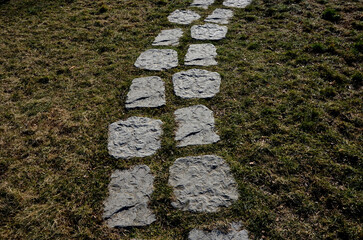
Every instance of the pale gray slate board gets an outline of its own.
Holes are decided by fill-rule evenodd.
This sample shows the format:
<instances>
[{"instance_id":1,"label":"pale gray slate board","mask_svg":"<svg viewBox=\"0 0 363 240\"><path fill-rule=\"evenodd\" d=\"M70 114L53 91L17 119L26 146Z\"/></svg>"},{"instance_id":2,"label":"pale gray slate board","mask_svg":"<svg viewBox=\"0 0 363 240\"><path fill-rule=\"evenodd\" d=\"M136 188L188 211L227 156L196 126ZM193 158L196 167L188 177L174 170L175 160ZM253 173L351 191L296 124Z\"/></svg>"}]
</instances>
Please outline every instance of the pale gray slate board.
<instances>
[{"instance_id":1,"label":"pale gray slate board","mask_svg":"<svg viewBox=\"0 0 363 240\"><path fill-rule=\"evenodd\" d=\"M216 1L214 0L194 0L192 4L190 6L194 7L198 7L206 9Z\"/></svg>"},{"instance_id":2,"label":"pale gray slate board","mask_svg":"<svg viewBox=\"0 0 363 240\"><path fill-rule=\"evenodd\" d=\"M152 44L154 46L175 46L179 45L179 40L182 36L183 35L183 31L180 28L176 29L162 30L162 32L157 36Z\"/></svg>"},{"instance_id":3,"label":"pale gray slate board","mask_svg":"<svg viewBox=\"0 0 363 240\"><path fill-rule=\"evenodd\" d=\"M216 47L212 44L191 44L188 49L187 53L184 59L184 64L186 65L207 66L217 65L218 64L215 58L217 56Z\"/></svg>"},{"instance_id":4,"label":"pale gray slate board","mask_svg":"<svg viewBox=\"0 0 363 240\"><path fill-rule=\"evenodd\" d=\"M205 22L208 22L222 24L228 24L231 17L232 19L233 15L233 11L228 9L215 9L212 13L211 15L207 16L207 19L206 17Z\"/></svg>"},{"instance_id":5,"label":"pale gray slate board","mask_svg":"<svg viewBox=\"0 0 363 240\"><path fill-rule=\"evenodd\" d=\"M203 155L205 156L186 157L177 159L170 168L169 183L173 188L175 199L172 203L173 207L186 211L197 212L217 212L222 207L228 207L239 198L238 197L237 184L233 176L227 163L220 157L213 155Z\"/></svg>"},{"instance_id":6,"label":"pale gray slate board","mask_svg":"<svg viewBox=\"0 0 363 240\"><path fill-rule=\"evenodd\" d=\"M196 25L192 26L191 31L191 37L197 40L220 40L226 37L226 36L228 29L226 26L221 26L216 24L210 23L206 23L208 24L200 25Z\"/></svg>"},{"instance_id":7,"label":"pale gray slate board","mask_svg":"<svg viewBox=\"0 0 363 240\"><path fill-rule=\"evenodd\" d=\"M190 10L176 10L168 16L168 19L170 22L185 25L187 25L191 23L196 20L198 20L201 16L195 12Z\"/></svg>"},{"instance_id":8,"label":"pale gray slate board","mask_svg":"<svg viewBox=\"0 0 363 240\"><path fill-rule=\"evenodd\" d=\"M223 5L229 7L244 8L251 4L252 0L224 0Z\"/></svg>"},{"instance_id":9,"label":"pale gray slate board","mask_svg":"<svg viewBox=\"0 0 363 240\"><path fill-rule=\"evenodd\" d=\"M228 232L227 233L223 231L223 232L217 229L215 229L211 231L203 231L198 229L194 229L189 233L188 240L249 240L248 233L247 229L246 231L241 229L242 225L239 223L232 223L231 226L232 229Z\"/></svg>"},{"instance_id":10,"label":"pale gray slate board","mask_svg":"<svg viewBox=\"0 0 363 240\"><path fill-rule=\"evenodd\" d=\"M155 71L159 71L172 68L178 66L178 56L176 51L171 49L150 49L140 54L134 65L138 68Z\"/></svg>"}]
</instances>

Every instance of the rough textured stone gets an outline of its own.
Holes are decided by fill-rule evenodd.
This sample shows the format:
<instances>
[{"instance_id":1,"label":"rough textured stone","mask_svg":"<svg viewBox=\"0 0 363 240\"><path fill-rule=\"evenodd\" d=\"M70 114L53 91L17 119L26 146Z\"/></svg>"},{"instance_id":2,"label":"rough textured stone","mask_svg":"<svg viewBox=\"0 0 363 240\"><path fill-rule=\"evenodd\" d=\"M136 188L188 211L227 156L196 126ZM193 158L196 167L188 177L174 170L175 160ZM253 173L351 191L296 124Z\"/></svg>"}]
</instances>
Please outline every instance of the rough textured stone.
<instances>
[{"instance_id":1,"label":"rough textured stone","mask_svg":"<svg viewBox=\"0 0 363 240\"><path fill-rule=\"evenodd\" d=\"M154 76L149 77L137 78L132 81L129 93L128 92L126 103L126 108L147 107L158 107L166 104L165 97L165 88L164 83L160 77Z\"/></svg>"},{"instance_id":2,"label":"rough textured stone","mask_svg":"<svg viewBox=\"0 0 363 240\"><path fill-rule=\"evenodd\" d=\"M215 96L219 92L221 80L221 76L216 72L212 72L204 70L198 69L192 69L187 71L179 72L173 75L173 82L175 94L180 97L185 98L209 98Z\"/></svg>"},{"instance_id":3,"label":"rough textured stone","mask_svg":"<svg viewBox=\"0 0 363 240\"><path fill-rule=\"evenodd\" d=\"M135 63L135 66L142 69L160 71L160 70L169 69L178 66L178 58L177 53L175 50L169 49L150 49L140 54L138 58Z\"/></svg>"},{"instance_id":4,"label":"rough textured stone","mask_svg":"<svg viewBox=\"0 0 363 240\"><path fill-rule=\"evenodd\" d=\"M170 22L180 24L187 25L200 18L200 15L190 10L176 10L168 16L168 19Z\"/></svg>"},{"instance_id":5,"label":"rough textured stone","mask_svg":"<svg viewBox=\"0 0 363 240\"><path fill-rule=\"evenodd\" d=\"M212 44L193 44L191 45L190 45L184 60L185 65L190 65L207 66L216 65L218 64L215 58L217 55L216 49L214 45Z\"/></svg>"},{"instance_id":6,"label":"rough textured stone","mask_svg":"<svg viewBox=\"0 0 363 240\"><path fill-rule=\"evenodd\" d=\"M162 131L161 127L162 123L160 120L156 120L148 118L140 117L131 117L125 121L120 121L113 123L109 125L108 148L109 154L116 158L146 157L152 155L161 147L161 143L160 138Z\"/></svg>"},{"instance_id":7,"label":"rough textured stone","mask_svg":"<svg viewBox=\"0 0 363 240\"><path fill-rule=\"evenodd\" d=\"M190 5L196 7L200 7L206 9L216 1L214 0L194 0L192 4Z\"/></svg>"},{"instance_id":8,"label":"rough textured stone","mask_svg":"<svg viewBox=\"0 0 363 240\"><path fill-rule=\"evenodd\" d=\"M243 8L247 7L250 3L251 5L252 0L225 0L223 3L223 5L229 7Z\"/></svg>"},{"instance_id":9,"label":"rough textured stone","mask_svg":"<svg viewBox=\"0 0 363 240\"><path fill-rule=\"evenodd\" d=\"M175 138L176 141L179 141L178 146L181 147L191 145L198 145L209 144L217 142L221 139L215 132L214 129L214 121L213 112L202 104L193 106L176 110L174 114L178 127Z\"/></svg>"},{"instance_id":10,"label":"rough textured stone","mask_svg":"<svg viewBox=\"0 0 363 240\"><path fill-rule=\"evenodd\" d=\"M217 23L222 24L227 24L229 23L229 19L233 17L233 11L228 9L215 9L212 13L211 15L207 16L208 17L204 20L207 22Z\"/></svg>"},{"instance_id":11,"label":"rough textured stone","mask_svg":"<svg viewBox=\"0 0 363 240\"><path fill-rule=\"evenodd\" d=\"M231 205L234 201L238 199L237 185L231 173L229 167L222 158L214 155L206 155L202 156L180 158L176 160L170 169L169 183L174 189L174 194L176 198L176 201L172 202L172 206L185 211L200 212L217 212L221 206L227 207Z\"/></svg>"},{"instance_id":12,"label":"rough textured stone","mask_svg":"<svg viewBox=\"0 0 363 240\"><path fill-rule=\"evenodd\" d=\"M110 183L108 187L109 191L109 195L104 204L104 212L103 217L106 221L109 227L119 227L142 226L148 225L156 220L155 216L147 206L151 195L153 191L153 184L154 178L150 172L149 166L139 165L129 170L117 170L112 173Z\"/></svg>"},{"instance_id":13,"label":"rough textured stone","mask_svg":"<svg viewBox=\"0 0 363 240\"><path fill-rule=\"evenodd\" d=\"M175 46L179 45L179 40L182 35L183 35L183 31L182 30L178 28L178 29L163 30L155 39L152 45L157 46Z\"/></svg>"},{"instance_id":14,"label":"rough textured stone","mask_svg":"<svg viewBox=\"0 0 363 240\"><path fill-rule=\"evenodd\" d=\"M228 28L225 26L220 26L216 24L206 23L208 24L200 25L196 25L192 26L191 30L191 34L192 38L199 40L219 40L225 38L226 34L227 34Z\"/></svg>"},{"instance_id":15,"label":"rough textured stone","mask_svg":"<svg viewBox=\"0 0 363 240\"><path fill-rule=\"evenodd\" d=\"M194 229L189 233L188 240L249 240L248 233L246 230L241 230L242 225L237 223L232 223L232 229L230 232L226 233L216 229L211 231L204 231L196 229Z\"/></svg>"}]
</instances>

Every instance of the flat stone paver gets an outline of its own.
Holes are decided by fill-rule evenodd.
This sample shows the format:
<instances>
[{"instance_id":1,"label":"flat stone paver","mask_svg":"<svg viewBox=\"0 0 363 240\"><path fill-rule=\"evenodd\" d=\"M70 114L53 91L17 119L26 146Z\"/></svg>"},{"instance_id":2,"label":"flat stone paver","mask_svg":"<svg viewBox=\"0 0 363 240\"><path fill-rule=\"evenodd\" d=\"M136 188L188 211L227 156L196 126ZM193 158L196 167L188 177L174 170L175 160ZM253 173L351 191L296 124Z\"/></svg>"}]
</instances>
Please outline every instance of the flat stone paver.
<instances>
[{"instance_id":1,"label":"flat stone paver","mask_svg":"<svg viewBox=\"0 0 363 240\"><path fill-rule=\"evenodd\" d=\"M196 105L191 107L183 108L179 109L174 112L176 122L178 123L178 127L175 138L178 142L177 146L182 147L192 145L198 145L211 144L219 141L220 137L215 133L214 128L214 121L213 112L209 109L203 105Z\"/></svg>"},{"instance_id":2,"label":"flat stone paver","mask_svg":"<svg viewBox=\"0 0 363 240\"><path fill-rule=\"evenodd\" d=\"M244 8L251 4L252 0L224 0L223 5L229 7Z\"/></svg>"},{"instance_id":3,"label":"flat stone paver","mask_svg":"<svg viewBox=\"0 0 363 240\"><path fill-rule=\"evenodd\" d=\"M225 26L221 26L216 24L208 23L207 24L201 25L196 25L192 26L191 30L191 34L192 38L199 40L219 40L225 38L226 34L227 34L228 28Z\"/></svg>"},{"instance_id":4,"label":"flat stone paver","mask_svg":"<svg viewBox=\"0 0 363 240\"><path fill-rule=\"evenodd\" d=\"M165 97L165 88L164 83L160 77L156 76L150 76L152 77L135 78L132 82L129 93L128 93L126 101L126 108L147 107L158 107L166 104Z\"/></svg>"},{"instance_id":5,"label":"flat stone paver","mask_svg":"<svg viewBox=\"0 0 363 240\"><path fill-rule=\"evenodd\" d=\"M170 22L180 24L187 25L191 23L196 20L198 20L201 16L195 12L190 10L176 10L168 16L168 19Z\"/></svg>"},{"instance_id":6,"label":"flat stone paver","mask_svg":"<svg viewBox=\"0 0 363 240\"><path fill-rule=\"evenodd\" d=\"M206 70L196 69L191 69L191 70L175 73L172 78L174 87L174 91L177 96L188 99L193 98L210 98L216 95L220 91L221 78L220 74L216 72L211 72Z\"/></svg>"},{"instance_id":7,"label":"flat stone paver","mask_svg":"<svg viewBox=\"0 0 363 240\"><path fill-rule=\"evenodd\" d=\"M216 1L214 0L194 0L192 4L190 5L193 7L200 7L206 9Z\"/></svg>"},{"instance_id":8,"label":"flat stone paver","mask_svg":"<svg viewBox=\"0 0 363 240\"><path fill-rule=\"evenodd\" d=\"M207 22L209 22L221 24L227 24L229 23L229 19L233 17L233 11L228 9L215 9L212 13L211 15L207 16L208 17L204 20Z\"/></svg>"},{"instance_id":9,"label":"flat stone paver","mask_svg":"<svg viewBox=\"0 0 363 240\"><path fill-rule=\"evenodd\" d=\"M108 144L108 150L110 155L116 158L121 158L125 159L133 157L144 157L153 155L161 146L160 138L162 133L162 121L148 118L144 117L131 117L124 121L122 120L116 122L109 125Z\"/></svg>"},{"instance_id":10,"label":"flat stone paver","mask_svg":"<svg viewBox=\"0 0 363 240\"><path fill-rule=\"evenodd\" d=\"M149 49L142 53L141 54L138 58L135 63L135 66L139 68L149 70L160 71L165 69L169 69L178 66L178 56L176 51L171 49Z\"/></svg>"},{"instance_id":11,"label":"flat stone paver","mask_svg":"<svg viewBox=\"0 0 363 240\"><path fill-rule=\"evenodd\" d=\"M212 44L194 44L190 45L184 60L184 64L187 65L208 66L216 65L218 64L215 58L217 56L216 47Z\"/></svg>"},{"instance_id":12,"label":"flat stone paver","mask_svg":"<svg viewBox=\"0 0 363 240\"><path fill-rule=\"evenodd\" d=\"M246 230L241 230L241 225L237 223L232 223L232 230L227 233L225 233L221 231L216 229L211 231L204 231L196 229L194 229L189 233L188 240L249 240L248 233Z\"/></svg>"},{"instance_id":13,"label":"flat stone paver","mask_svg":"<svg viewBox=\"0 0 363 240\"><path fill-rule=\"evenodd\" d=\"M186 211L199 212L214 212L218 211L220 207L228 207L235 201L238 199L237 184L234 179L226 162L220 157L213 155L206 155L202 156L178 158L170 168L169 184L173 187L176 200L172 204L173 207Z\"/></svg>"},{"instance_id":14,"label":"flat stone paver","mask_svg":"<svg viewBox=\"0 0 363 240\"><path fill-rule=\"evenodd\" d=\"M175 46L179 45L179 40L182 36L183 35L183 31L182 30L178 28L179 29L162 30L162 32L157 36L152 44L152 45L157 46Z\"/></svg>"},{"instance_id":15,"label":"flat stone paver","mask_svg":"<svg viewBox=\"0 0 363 240\"><path fill-rule=\"evenodd\" d=\"M150 172L149 166L143 165L138 165L129 170L116 170L112 173L110 182L108 187L109 191L109 196L104 202L104 212L103 217L106 221L109 227L122 227L145 226L150 224L156 220L155 216L148 207L149 200L153 191L153 184L154 178Z\"/></svg>"}]
</instances>

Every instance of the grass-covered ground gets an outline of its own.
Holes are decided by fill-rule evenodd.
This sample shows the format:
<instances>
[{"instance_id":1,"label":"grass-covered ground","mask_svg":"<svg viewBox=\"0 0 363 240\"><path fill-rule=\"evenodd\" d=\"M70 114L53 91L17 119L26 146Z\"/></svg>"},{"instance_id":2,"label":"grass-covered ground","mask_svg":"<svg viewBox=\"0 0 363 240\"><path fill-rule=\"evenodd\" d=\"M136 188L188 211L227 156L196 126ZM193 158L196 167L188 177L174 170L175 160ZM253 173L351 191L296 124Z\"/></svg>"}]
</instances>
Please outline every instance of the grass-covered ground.
<instances>
[{"instance_id":1,"label":"grass-covered ground","mask_svg":"<svg viewBox=\"0 0 363 240\"><path fill-rule=\"evenodd\" d=\"M192 0L124 0L120 1L66 0L51 1L39 0L0 1L0 239L120 239L140 238L149 239L185 239L189 231L196 227L209 229L215 226L226 226L233 221L242 221L253 237L271 239L362 239L362 152L363 8L362 0L256 0L246 9L236 9L226 39L216 42L219 65L206 69L219 72L223 77L221 91L217 97L207 100L183 100L173 95L171 77L174 72L189 69L182 65L175 69L159 73L140 70L132 66L140 53L150 47L155 36L163 29L176 27L165 19L173 10L188 7ZM171 207L172 190L167 184L169 167L177 157L217 153L228 162L239 185L240 199L231 207L214 214L195 214L179 211ZM157 221L149 227L116 230L108 229L102 222L102 202L106 197L110 174L115 169L126 169L136 164L148 164L156 178L151 207L157 216ZM164 123L163 147L155 156L141 159L115 160L107 154L107 128L110 123L135 115L162 119ZM203 103L215 112L218 132L222 139L219 143L206 146L177 148L173 137L176 128L173 113L177 108ZM167 105L158 109L125 110L124 103L132 78L154 75L160 75L167 84ZM189 44L198 42L191 39L188 26L181 26L186 33L177 49L181 63ZM223 6L220 1L207 10L195 9L203 16L199 23L215 8Z\"/></svg>"}]
</instances>

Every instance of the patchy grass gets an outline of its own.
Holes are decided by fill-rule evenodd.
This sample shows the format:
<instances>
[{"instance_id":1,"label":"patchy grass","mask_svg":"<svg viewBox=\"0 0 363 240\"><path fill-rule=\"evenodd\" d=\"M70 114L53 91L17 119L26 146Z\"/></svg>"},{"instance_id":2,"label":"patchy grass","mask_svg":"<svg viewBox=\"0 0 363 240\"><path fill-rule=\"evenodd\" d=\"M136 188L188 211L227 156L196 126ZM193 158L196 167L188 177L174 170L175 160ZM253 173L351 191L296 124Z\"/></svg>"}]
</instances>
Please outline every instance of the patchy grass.
<instances>
[{"instance_id":1,"label":"patchy grass","mask_svg":"<svg viewBox=\"0 0 363 240\"><path fill-rule=\"evenodd\" d=\"M173 73L187 69L183 66L160 73L152 73L132 67L141 52L151 47L152 40L161 30L177 26L166 21L166 16L177 8L186 8L191 1L154 1L128 0L120 1L60 0L54 1L13 0L0 2L0 239L129 239L134 237L150 239L184 239L193 227L209 228L226 225L232 221L242 221L253 237L271 239L362 239L362 90L363 58L362 7L359 1L286 0L282 1L256 0L246 9L236 10L226 39L216 42L219 65L207 69L219 72L223 78L220 95L208 100L182 100L173 95L171 77ZM172 190L167 186L168 168L177 157L201 154L218 154L228 161L239 184L240 200L230 208L214 214L195 214L178 211L171 207ZM117 168L128 168L136 164L148 164L156 177L151 206L157 216L157 222L145 228L110 230L102 222L102 202L106 197L110 173ZM164 122L163 148L154 156L141 159L115 160L107 154L107 126L111 123L134 115L158 118ZM206 105L214 111L221 140L217 145L177 148L173 139L175 128L173 113L176 109L198 103ZM143 109L128 111L124 109L125 98L133 78L157 74L165 80L167 89L167 105L158 109ZM199 42L190 39L189 26L181 26L186 31L180 46L172 48L178 51L181 63L189 44ZM209 10L195 9L205 17L223 2L219 0Z\"/></svg>"}]
</instances>

